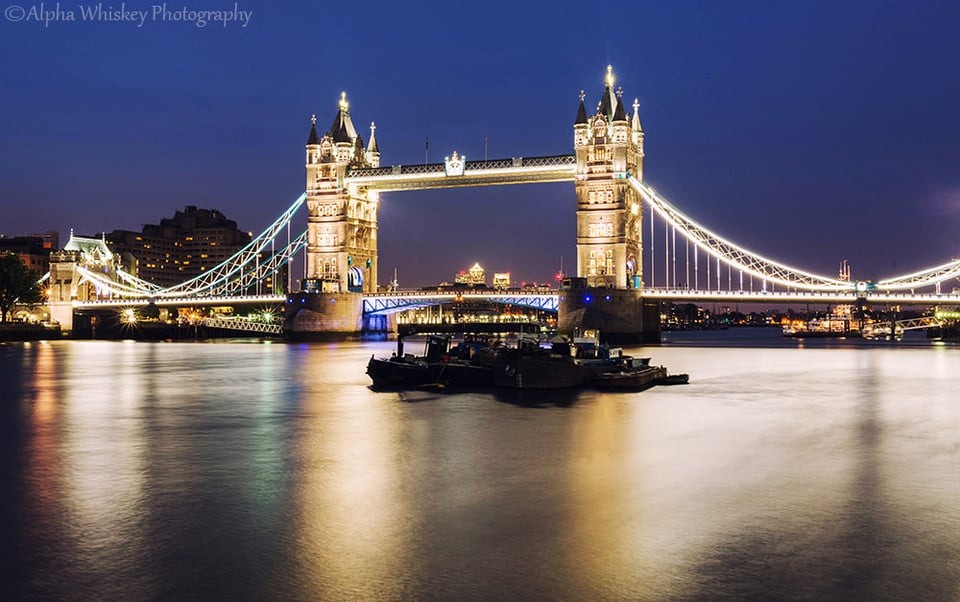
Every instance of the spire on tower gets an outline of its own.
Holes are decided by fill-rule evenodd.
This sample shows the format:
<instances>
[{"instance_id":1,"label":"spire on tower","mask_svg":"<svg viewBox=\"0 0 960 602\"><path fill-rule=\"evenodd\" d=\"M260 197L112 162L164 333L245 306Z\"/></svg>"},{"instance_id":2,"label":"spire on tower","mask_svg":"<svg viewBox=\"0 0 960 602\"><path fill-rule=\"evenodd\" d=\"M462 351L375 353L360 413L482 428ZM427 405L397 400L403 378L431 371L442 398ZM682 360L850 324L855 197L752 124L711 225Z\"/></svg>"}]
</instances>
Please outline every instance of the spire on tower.
<instances>
[{"instance_id":1,"label":"spire on tower","mask_svg":"<svg viewBox=\"0 0 960 602\"><path fill-rule=\"evenodd\" d=\"M625 122L627 120L623 106L622 97L622 87L618 87L616 95L617 99L616 104L616 109L613 116L612 121L621 121Z\"/></svg>"},{"instance_id":2,"label":"spire on tower","mask_svg":"<svg viewBox=\"0 0 960 602\"><path fill-rule=\"evenodd\" d=\"M346 125L346 121L341 119L339 123L339 126L332 136L334 143L351 143L352 139L349 133L348 129Z\"/></svg>"},{"instance_id":3,"label":"spire on tower","mask_svg":"<svg viewBox=\"0 0 960 602\"><path fill-rule=\"evenodd\" d=\"M329 134L333 138L335 142L348 142L353 143L357 137L357 133L350 117L349 110L349 104L346 98L346 92L341 92L341 96L338 104L339 109L329 130ZM341 134L341 129L345 130L345 134Z\"/></svg>"},{"instance_id":4,"label":"spire on tower","mask_svg":"<svg viewBox=\"0 0 960 602\"><path fill-rule=\"evenodd\" d=\"M312 145L319 144L319 137L315 126L316 122L316 118L315 114L311 116L311 128L307 144Z\"/></svg>"},{"instance_id":5,"label":"spire on tower","mask_svg":"<svg viewBox=\"0 0 960 602\"><path fill-rule=\"evenodd\" d=\"M583 90L581 90L579 96L579 106L575 122L575 124L587 124L588 122L587 116L584 104L585 95Z\"/></svg>"},{"instance_id":6,"label":"spire on tower","mask_svg":"<svg viewBox=\"0 0 960 602\"><path fill-rule=\"evenodd\" d=\"M374 153L379 153L378 146L375 137L375 131L376 127L374 122L371 122L370 127L370 136L369 143L367 148L367 152Z\"/></svg>"},{"instance_id":7,"label":"spire on tower","mask_svg":"<svg viewBox=\"0 0 960 602\"><path fill-rule=\"evenodd\" d=\"M606 85L598 105L598 113L603 114L610 122L614 117L614 113L617 102L616 98L614 94L613 85L615 81L612 70L612 66L608 65L605 80Z\"/></svg>"},{"instance_id":8,"label":"spire on tower","mask_svg":"<svg viewBox=\"0 0 960 602\"><path fill-rule=\"evenodd\" d=\"M642 126L640 121L638 109L639 109L639 101L635 98L633 105L634 113L633 111L632 123L631 125L634 132L642 132Z\"/></svg>"}]
</instances>

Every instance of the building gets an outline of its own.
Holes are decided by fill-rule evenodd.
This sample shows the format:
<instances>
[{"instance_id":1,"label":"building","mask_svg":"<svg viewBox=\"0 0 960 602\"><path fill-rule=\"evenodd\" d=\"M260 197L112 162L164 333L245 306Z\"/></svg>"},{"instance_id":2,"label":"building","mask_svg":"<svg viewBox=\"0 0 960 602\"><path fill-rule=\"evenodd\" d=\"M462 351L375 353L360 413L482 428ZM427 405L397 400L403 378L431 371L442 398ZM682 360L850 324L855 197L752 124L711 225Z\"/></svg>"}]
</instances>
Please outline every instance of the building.
<instances>
[{"instance_id":1,"label":"building","mask_svg":"<svg viewBox=\"0 0 960 602\"><path fill-rule=\"evenodd\" d=\"M511 275L508 271L507 273L494 273L493 280L493 288L501 290L505 290L510 288L511 279Z\"/></svg>"},{"instance_id":2,"label":"building","mask_svg":"<svg viewBox=\"0 0 960 602\"><path fill-rule=\"evenodd\" d=\"M21 236L7 237L0 234L0 252L12 252L18 255L28 268L40 275L46 274L49 270L50 258L50 253L59 248L59 233L52 231L46 233Z\"/></svg>"},{"instance_id":3,"label":"building","mask_svg":"<svg viewBox=\"0 0 960 602\"><path fill-rule=\"evenodd\" d=\"M240 231L235 221L228 219L218 210L186 206L183 211L176 211L172 218L162 219L158 225L146 224L140 232L117 230L103 235L113 253L121 257L126 270L142 279L164 287L175 285L200 275L228 259L251 240L251 233ZM260 293L284 292L286 276L278 272L276 276L262 284Z\"/></svg>"},{"instance_id":4,"label":"building","mask_svg":"<svg viewBox=\"0 0 960 602\"><path fill-rule=\"evenodd\" d=\"M485 276L485 272L479 263L475 263L468 271L462 270L455 275L455 283L458 284L479 285L484 286L486 285Z\"/></svg>"}]
</instances>

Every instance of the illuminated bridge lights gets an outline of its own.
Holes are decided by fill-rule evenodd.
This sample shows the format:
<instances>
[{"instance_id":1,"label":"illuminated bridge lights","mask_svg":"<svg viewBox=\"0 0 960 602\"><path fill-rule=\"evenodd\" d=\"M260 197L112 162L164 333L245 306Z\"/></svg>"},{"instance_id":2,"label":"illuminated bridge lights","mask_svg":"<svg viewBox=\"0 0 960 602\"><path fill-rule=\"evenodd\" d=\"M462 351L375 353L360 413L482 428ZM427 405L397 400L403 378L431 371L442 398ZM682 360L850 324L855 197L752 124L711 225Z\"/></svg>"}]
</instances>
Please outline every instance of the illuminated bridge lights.
<instances>
[{"instance_id":1,"label":"illuminated bridge lights","mask_svg":"<svg viewBox=\"0 0 960 602\"><path fill-rule=\"evenodd\" d=\"M407 293L388 293L364 295L363 304L363 313L367 315L385 315L408 310L447 303L467 301L482 301L519 306L553 312L558 311L559 299L558 294L528 293L498 293L456 292L444 293L414 291Z\"/></svg>"},{"instance_id":2,"label":"illuminated bridge lights","mask_svg":"<svg viewBox=\"0 0 960 602\"><path fill-rule=\"evenodd\" d=\"M370 168L355 168L347 171L346 184L377 191L396 190L416 190L440 188L571 181L575 179L576 159L574 155L551 156L501 159L482 161L468 161L455 171L449 170L447 164L443 163Z\"/></svg>"},{"instance_id":3,"label":"illuminated bridge lights","mask_svg":"<svg viewBox=\"0 0 960 602\"><path fill-rule=\"evenodd\" d=\"M87 309L133 307L142 307L150 305L163 306L225 305L255 303L271 303L283 304L288 298L284 295L240 295L234 296L183 297L175 298L159 298L153 299L149 298L127 299L122 298L73 302L73 307L80 309Z\"/></svg>"},{"instance_id":4,"label":"illuminated bridge lights","mask_svg":"<svg viewBox=\"0 0 960 602\"><path fill-rule=\"evenodd\" d=\"M660 196L653 188L626 172L615 175L625 177L646 203L694 247L733 271L740 271L739 283L742 288L744 274L762 280L762 291L722 290L717 276L717 289L646 286L642 294L650 299L702 301L719 300L765 302L851 303L863 298L873 303L924 304L960 304L960 293L939 293L941 284L960 278L960 259L917 272L883 280L851 282L808 273L760 256L709 231ZM83 280L94 284L106 300L74 302L76 308L141 306L148 305L206 305L253 302L284 302L285 295L242 295L270 277L306 247L306 230L290 241L290 222L305 204L305 194L301 194L278 219L233 256L198 277L165 289L118 270L115 280L100 271L77 267ZM442 164L350 170L347 184L374 190L403 190L552 181L572 181L577 178L575 157L568 154L548 157L518 158L465 162L463 175L446 175ZM429 292L364 294L363 307L364 314L386 314L461 300L474 300L508 304L548 311L558 311L559 293L539 294L500 292L477 293L473 292L430 293ZM915 292L926 287L936 287L936 293ZM277 240L286 231L286 246ZM786 290L780 291L767 290L767 284ZM629 208L639 213L639 204ZM589 295L584 302L594 301Z\"/></svg>"}]
</instances>

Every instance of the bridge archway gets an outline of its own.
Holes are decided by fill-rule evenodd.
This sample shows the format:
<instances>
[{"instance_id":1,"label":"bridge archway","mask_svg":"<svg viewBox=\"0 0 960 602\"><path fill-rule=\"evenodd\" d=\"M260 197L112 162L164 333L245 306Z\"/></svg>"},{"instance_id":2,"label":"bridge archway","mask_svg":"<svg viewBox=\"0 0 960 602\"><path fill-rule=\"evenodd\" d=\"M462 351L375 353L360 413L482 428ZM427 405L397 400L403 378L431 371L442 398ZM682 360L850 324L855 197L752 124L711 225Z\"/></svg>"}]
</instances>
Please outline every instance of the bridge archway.
<instances>
[{"instance_id":1,"label":"bridge archway","mask_svg":"<svg viewBox=\"0 0 960 602\"><path fill-rule=\"evenodd\" d=\"M364 271L362 267L353 266L348 269L348 292L363 292L364 275Z\"/></svg>"}]
</instances>

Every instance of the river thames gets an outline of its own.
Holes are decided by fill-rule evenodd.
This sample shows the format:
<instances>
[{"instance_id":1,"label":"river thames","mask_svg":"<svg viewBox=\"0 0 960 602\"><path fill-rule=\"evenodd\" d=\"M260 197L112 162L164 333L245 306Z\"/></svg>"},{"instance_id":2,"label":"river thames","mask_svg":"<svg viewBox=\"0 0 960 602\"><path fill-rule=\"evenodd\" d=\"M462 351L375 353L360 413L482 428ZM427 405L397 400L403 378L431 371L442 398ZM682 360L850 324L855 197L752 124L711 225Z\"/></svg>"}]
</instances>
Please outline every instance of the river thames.
<instances>
[{"instance_id":1,"label":"river thames","mask_svg":"<svg viewBox=\"0 0 960 602\"><path fill-rule=\"evenodd\" d=\"M719 599L960 600L960 347L932 344L915 337L900 345L781 340L775 330L665 334L664 345L625 350L691 376L691 384L629 393L574 392L522 393L373 392L363 369L370 354L389 355L394 343L287 344L258 342L176 343L70 341L0 344L0 526L3 561L1 598L17 600L464 600L715 600Z\"/></svg>"}]
</instances>

